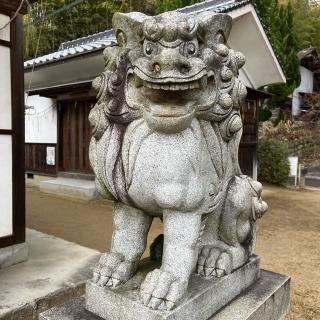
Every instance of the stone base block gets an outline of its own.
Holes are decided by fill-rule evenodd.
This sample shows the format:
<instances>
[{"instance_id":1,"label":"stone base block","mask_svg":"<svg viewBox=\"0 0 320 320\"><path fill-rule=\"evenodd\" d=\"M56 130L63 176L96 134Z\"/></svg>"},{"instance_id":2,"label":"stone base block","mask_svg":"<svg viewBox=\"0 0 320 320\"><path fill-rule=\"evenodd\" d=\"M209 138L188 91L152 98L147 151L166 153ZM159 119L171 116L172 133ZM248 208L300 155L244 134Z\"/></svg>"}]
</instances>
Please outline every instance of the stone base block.
<instances>
[{"instance_id":1,"label":"stone base block","mask_svg":"<svg viewBox=\"0 0 320 320\"><path fill-rule=\"evenodd\" d=\"M6 268L19 263L26 261L28 258L28 247L27 243L23 243L0 249L0 269Z\"/></svg>"},{"instance_id":2,"label":"stone base block","mask_svg":"<svg viewBox=\"0 0 320 320\"><path fill-rule=\"evenodd\" d=\"M259 261L259 257L252 257L248 263L231 274L221 278L215 278L211 280L207 280L197 275L193 275L190 280L187 295L177 308L167 312L153 310L143 305L140 299L140 286L146 275L149 271L155 267L154 262L140 267L136 275L124 285L114 290L99 287L90 281L87 282L86 293L86 306L87 310L107 320L112 320L116 319L121 320L174 320L178 319L189 320L199 319L200 320L207 320L207 319L258 280L260 276Z\"/></svg>"},{"instance_id":3,"label":"stone base block","mask_svg":"<svg viewBox=\"0 0 320 320\"><path fill-rule=\"evenodd\" d=\"M245 292L240 295L225 307L215 314L208 318L210 320L283 320L289 309L290 297L290 278L285 276L262 270L260 279ZM40 320L73 320L77 319L86 320L102 320L102 318L94 315L85 309L85 298L83 297L45 312L40 315ZM193 311L193 320L197 320L201 319L202 311L199 306ZM136 320L141 320L134 310L127 310L125 314L132 313L131 318L135 317ZM184 320L187 318L175 318L175 320ZM124 319L122 318L113 318L113 320ZM220 295L217 291L216 295ZM189 316L187 319L191 319Z\"/></svg>"}]
</instances>

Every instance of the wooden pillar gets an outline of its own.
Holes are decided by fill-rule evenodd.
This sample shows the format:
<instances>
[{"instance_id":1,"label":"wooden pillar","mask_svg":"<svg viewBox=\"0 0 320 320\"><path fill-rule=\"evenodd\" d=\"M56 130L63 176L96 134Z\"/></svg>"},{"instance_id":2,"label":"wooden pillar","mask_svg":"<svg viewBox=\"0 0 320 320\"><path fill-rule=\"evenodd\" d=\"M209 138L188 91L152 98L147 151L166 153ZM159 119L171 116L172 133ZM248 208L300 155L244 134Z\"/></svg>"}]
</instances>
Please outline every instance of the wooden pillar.
<instances>
[{"instance_id":1,"label":"wooden pillar","mask_svg":"<svg viewBox=\"0 0 320 320\"><path fill-rule=\"evenodd\" d=\"M23 5L17 17L13 18L22 0L0 0L0 28L13 19L7 27L0 31L0 138L0 256L2 249L7 247L21 244L25 242L25 200L24 155L24 87L23 64L23 23L22 14L26 13L26 4Z\"/></svg>"}]
</instances>

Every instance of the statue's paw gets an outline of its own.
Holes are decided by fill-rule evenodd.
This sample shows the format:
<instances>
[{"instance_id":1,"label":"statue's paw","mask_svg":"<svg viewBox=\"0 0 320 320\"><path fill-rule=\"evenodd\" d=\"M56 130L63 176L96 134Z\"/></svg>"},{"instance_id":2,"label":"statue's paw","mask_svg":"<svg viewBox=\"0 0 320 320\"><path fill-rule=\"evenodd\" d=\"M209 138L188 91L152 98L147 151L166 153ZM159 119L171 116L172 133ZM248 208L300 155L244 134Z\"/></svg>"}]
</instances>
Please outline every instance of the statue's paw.
<instances>
[{"instance_id":1,"label":"statue's paw","mask_svg":"<svg viewBox=\"0 0 320 320\"><path fill-rule=\"evenodd\" d=\"M115 288L124 283L133 275L135 267L135 263L131 261L126 261L123 255L118 253L107 253L102 255L99 261L94 268L93 275L93 282L102 287L106 287Z\"/></svg>"},{"instance_id":2,"label":"statue's paw","mask_svg":"<svg viewBox=\"0 0 320 320\"><path fill-rule=\"evenodd\" d=\"M197 269L197 274L204 277L208 278L217 277L222 277L232 272L232 261L230 255L226 252L217 247L211 246L204 246L201 251L198 258Z\"/></svg>"},{"instance_id":3,"label":"statue's paw","mask_svg":"<svg viewBox=\"0 0 320 320\"><path fill-rule=\"evenodd\" d=\"M141 286L141 298L144 305L154 310L158 310L167 311L171 310L176 307L178 303L184 295L187 289L188 281L182 281L171 273L157 269L156 269L147 275L144 281Z\"/></svg>"}]
</instances>

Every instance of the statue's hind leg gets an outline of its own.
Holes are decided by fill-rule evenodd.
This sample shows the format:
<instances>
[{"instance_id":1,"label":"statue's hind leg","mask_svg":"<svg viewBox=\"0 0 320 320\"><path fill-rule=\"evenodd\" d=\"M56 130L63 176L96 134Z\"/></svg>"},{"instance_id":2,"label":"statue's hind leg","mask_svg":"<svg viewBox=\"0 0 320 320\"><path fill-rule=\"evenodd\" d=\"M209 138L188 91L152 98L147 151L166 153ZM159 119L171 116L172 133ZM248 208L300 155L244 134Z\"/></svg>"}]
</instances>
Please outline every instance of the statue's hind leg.
<instances>
[{"instance_id":1,"label":"statue's hind leg","mask_svg":"<svg viewBox=\"0 0 320 320\"><path fill-rule=\"evenodd\" d=\"M202 240L203 245L199 255L197 271L200 275L207 277L215 276L220 277L230 273L245 264L253 252L255 240L255 222L256 218L261 216L267 209L266 203L262 201L260 196L262 189L261 184L245 176L237 176L232 179L226 194L225 200L219 212L211 213L206 223Z\"/></svg>"},{"instance_id":2,"label":"statue's hind leg","mask_svg":"<svg viewBox=\"0 0 320 320\"><path fill-rule=\"evenodd\" d=\"M120 203L116 203L113 212L113 218L114 228L110 253L103 254L100 260L94 270L94 276L93 281L101 286L116 287L130 279L137 269L138 263L146 247L147 235L153 218L139 210Z\"/></svg>"}]
</instances>

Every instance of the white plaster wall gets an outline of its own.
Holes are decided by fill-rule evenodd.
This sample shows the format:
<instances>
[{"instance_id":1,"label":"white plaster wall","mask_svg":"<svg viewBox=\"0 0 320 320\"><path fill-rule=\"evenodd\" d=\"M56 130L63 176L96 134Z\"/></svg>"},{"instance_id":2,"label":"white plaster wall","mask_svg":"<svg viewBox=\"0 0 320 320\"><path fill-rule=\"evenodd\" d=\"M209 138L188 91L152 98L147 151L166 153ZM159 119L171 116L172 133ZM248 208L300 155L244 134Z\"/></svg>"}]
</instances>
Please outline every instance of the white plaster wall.
<instances>
[{"instance_id":1,"label":"white plaster wall","mask_svg":"<svg viewBox=\"0 0 320 320\"><path fill-rule=\"evenodd\" d=\"M233 26L227 43L235 50L242 52L246 58L246 65L241 69L240 78L249 87L256 89L269 84L284 83L286 80L282 70L273 51L272 47L266 35L254 9L253 6L249 5L233 11L229 13L233 19Z\"/></svg>"},{"instance_id":2,"label":"white plaster wall","mask_svg":"<svg viewBox=\"0 0 320 320\"><path fill-rule=\"evenodd\" d=\"M12 125L11 122L11 82L10 59L10 48L5 47L0 45L0 113L1 111L0 120L0 129L6 129L10 130Z\"/></svg>"},{"instance_id":3,"label":"white plaster wall","mask_svg":"<svg viewBox=\"0 0 320 320\"><path fill-rule=\"evenodd\" d=\"M0 39L7 41L10 41L10 23L7 27L1 30L0 31ZM11 17L1 14L0 15L0 26L4 26L5 24L9 22L10 18Z\"/></svg>"},{"instance_id":4,"label":"white plaster wall","mask_svg":"<svg viewBox=\"0 0 320 320\"><path fill-rule=\"evenodd\" d=\"M27 108L25 116L25 139L26 143L38 143L57 144L57 108L55 100L36 95L32 96L26 97L26 106Z\"/></svg>"},{"instance_id":5,"label":"white plaster wall","mask_svg":"<svg viewBox=\"0 0 320 320\"><path fill-rule=\"evenodd\" d=\"M247 74L243 69L240 69L239 72L239 78L242 83L247 87L255 89L251 81L249 76Z\"/></svg>"},{"instance_id":6,"label":"white plaster wall","mask_svg":"<svg viewBox=\"0 0 320 320\"><path fill-rule=\"evenodd\" d=\"M12 234L12 197L12 139L10 135L0 135L0 151L1 155L0 160L0 237L8 236Z\"/></svg>"},{"instance_id":7,"label":"white plaster wall","mask_svg":"<svg viewBox=\"0 0 320 320\"><path fill-rule=\"evenodd\" d=\"M292 104L292 112L293 116L296 116L300 114L301 101L300 98L299 92L310 93L314 92L313 91L313 85L314 75L311 71L307 69L300 65L301 82L299 87L295 89L293 93Z\"/></svg>"},{"instance_id":8,"label":"white plaster wall","mask_svg":"<svg viewBox=\"0 0 320 320\"><path fill-rule=\"evenodd\" d=\"M300 86L298 87L300 91L300 92L311 93L313 92L313 84L314 74L309 70L302 66L300 66L301 82Z\"/></svg>"}]
</instances>

